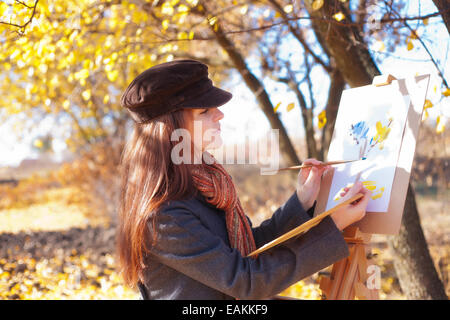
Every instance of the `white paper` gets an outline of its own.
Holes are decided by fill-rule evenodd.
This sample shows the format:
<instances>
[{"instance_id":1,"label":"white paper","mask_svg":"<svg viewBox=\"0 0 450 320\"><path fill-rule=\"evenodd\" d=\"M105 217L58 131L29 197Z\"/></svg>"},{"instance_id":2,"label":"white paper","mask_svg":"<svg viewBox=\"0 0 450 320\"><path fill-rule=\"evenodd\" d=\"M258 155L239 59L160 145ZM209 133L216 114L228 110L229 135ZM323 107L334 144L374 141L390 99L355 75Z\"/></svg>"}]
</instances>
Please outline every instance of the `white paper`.
<instances>
[{"instance_id":1,"label":"white paper","mask_svg":"<svg viewBox=\"0 0 450 320\"><path fill-rule=\"evenodd\" d=\"M363 156L365 160L334 166L335 170L327 203L326 211L337 205L341 200L339 196L341 190L346 186L354 183L359 172L361 172L360 180L367 188L372 190L372 198L368 203L367 211L374 212L387 212L392 190L392 185L396 168L410 101L409 96L402 96L395 80L391 85L380 87L368 86L351 89L343 92L337 117L332 141L328 153L328 161L339 160L353 160L360 159L360 152L364 151ZM388 132L385 136L383 132Z\"/></svg>"}]
</instances>

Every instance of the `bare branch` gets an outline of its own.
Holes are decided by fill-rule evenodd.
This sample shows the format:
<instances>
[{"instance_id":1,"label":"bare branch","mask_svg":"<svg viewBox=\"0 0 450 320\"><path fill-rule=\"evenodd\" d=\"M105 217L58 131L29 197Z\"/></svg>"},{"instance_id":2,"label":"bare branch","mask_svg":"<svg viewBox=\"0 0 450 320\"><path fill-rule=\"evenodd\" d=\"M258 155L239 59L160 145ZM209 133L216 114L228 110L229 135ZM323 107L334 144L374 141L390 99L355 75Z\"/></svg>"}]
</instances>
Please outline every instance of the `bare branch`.
<instances>
[{"instance_id":1,"label":"bare branch","mask_svg":"<svg viewBox=\"0 0 450 320\"><path fill-rule=\"evenodd\" d=\"M414 29L410 26L406 20L402 23L412 32L410 33L414 34L417 39L421 44L429 56L431 61L434 65L439 75L442 79L443 83L447 89L449 88L448 83L447 83L445 78L439 67L432 54L424 42ZM392 11L395 15L400 16L400 14L393 8L392 7ZM384 2L387 4L385 0Z\"/></svg>"},{"instance_id":2,"label":"bare branch","mask_svg":"<svg viewBox=\"0 0 450 320\"><path fill-rule=\"evenodd\" d=\"M32 12L30 18L22 25L20 25L9 22L0 21L0 25L1 24L7 25L19 28L21 33L23 33L25 29L32 21L35 15L38 2L40 1L38 0L36 0L33 6L31 7L27 5L21 1L17 0L14 0L18 3L30 9L32 9Z\"/></svg>"}]
</instances>

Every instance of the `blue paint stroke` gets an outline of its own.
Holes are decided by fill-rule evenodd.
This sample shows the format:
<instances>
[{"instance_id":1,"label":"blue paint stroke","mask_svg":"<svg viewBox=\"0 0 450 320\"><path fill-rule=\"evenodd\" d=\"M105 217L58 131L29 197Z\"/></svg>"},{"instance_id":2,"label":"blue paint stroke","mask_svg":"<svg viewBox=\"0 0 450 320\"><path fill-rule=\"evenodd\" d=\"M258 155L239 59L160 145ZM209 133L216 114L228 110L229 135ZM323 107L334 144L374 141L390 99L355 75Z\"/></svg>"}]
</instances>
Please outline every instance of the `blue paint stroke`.
<instances>
[{"instance_id":1,"label":"blue paint stroke","mask_svg":"<svg viewBox=\"0 0 450 320\"><path fill-rule=\"evenodd\" d=\"M367 134L369 130L369 129L366 124L365 121L361 121L354 125L352 127L353 134L357 139L358 137L358 140L363 138L367 138Z\"/></svg>"},{"instance_id":2,"label":"blue paint stroke","mask_svg":"<svg viewBox=\"0 0 450 320\"><path fill-rule=\"evenodd\" d=\"M369 128L365 122L366 121L361 121L353 125L352 123L350 131L350 135L353 136L354 141L359 145L362 139L368 139L367 136L367 134L369 130Z\"/></svg>"}]
</instances>

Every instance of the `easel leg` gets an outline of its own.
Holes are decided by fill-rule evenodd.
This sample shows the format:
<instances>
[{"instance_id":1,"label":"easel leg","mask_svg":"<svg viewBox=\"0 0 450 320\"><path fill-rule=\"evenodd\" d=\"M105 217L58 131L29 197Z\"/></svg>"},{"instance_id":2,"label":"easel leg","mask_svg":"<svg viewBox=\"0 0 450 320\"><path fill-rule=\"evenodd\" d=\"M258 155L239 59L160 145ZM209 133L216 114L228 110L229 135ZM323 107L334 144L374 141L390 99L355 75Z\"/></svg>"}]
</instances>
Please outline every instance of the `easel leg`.
<instances>
[{"instance_id":1,"label":"easel leg","mask_svg":"<svg viewBox=\"0 0 450 320\"><path fill-rule=\"evenodd\" d=\"M368 264L366 252L371 235L360 232L358 228L349 228L344 231L344 236L349 246L350 254L348 258L339 261L333 265L330 278L326 279L321 279L320 283L320 287L324 293L327 300L351 300L356 298L361 299L378 299L378 289L373 289L369 290L366 286L368 276L367 273Z\"/></svg>"},{"instance_id":2,"label":"easel leg","mask_svg":"<svg viewBox=\"0 0 450 320\"><path fill-rule=\"evenodd\" d=\"M347 263L347 259L343 259L335 264L333 267L331 275L331 287L329 291L329 295L327 297L328 300L335 300L338 294L339 288L341 283L343 279L344 273Z\"/></svg>"}]
</instances>

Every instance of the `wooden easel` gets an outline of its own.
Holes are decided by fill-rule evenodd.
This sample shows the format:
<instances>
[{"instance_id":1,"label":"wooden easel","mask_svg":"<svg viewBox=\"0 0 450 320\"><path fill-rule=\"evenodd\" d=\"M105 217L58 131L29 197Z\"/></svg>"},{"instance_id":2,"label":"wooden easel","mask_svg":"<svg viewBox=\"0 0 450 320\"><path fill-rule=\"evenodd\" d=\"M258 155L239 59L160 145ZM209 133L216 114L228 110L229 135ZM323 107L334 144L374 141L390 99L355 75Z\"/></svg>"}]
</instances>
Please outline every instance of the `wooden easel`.
<instances>
[{"instance_id":1,"label":"wooden easel","mask_svg":"<svg viewBox=\"0 0 450 320\"><path fill-rule=\"evenodd\" d=\"M369 251L369 242L371 238L371 234L361 232L359 228L350 226L344 230L344 238L348 244L350 253L348 257L341 260L333 265L330 277L322 276L319 281L320 288L323 293L324 299L331 300L352 300L356 298L363 300L375 300L379 298L378 289L370 289L366 286L368 277L367 270L371 260L367 258ZM392 81L397 79L393 76L389 74L375 77L372 84L377 87L391 84ZM355 181L359 180L359 174Z\"/></svg>"},{"instance_id":2,"label":"wooden easel","mask_svg":"<svg viewBox=\"0 0 450 320\"><path fill-rule=\"evenodd\" d=\"M367 256L369 250L368 245L372 234L363 233L356 227L349 227L344 230L344 238L348 244L350 253L348 257L341 260L333 265L330 277L321 276L319 283L325 299L330 300L353 300L355 297L361 300L373 300L378 299L378 289L368 289L366 284L368 276L367 271L370 261Z\"/></svg>"}]
</instances>

